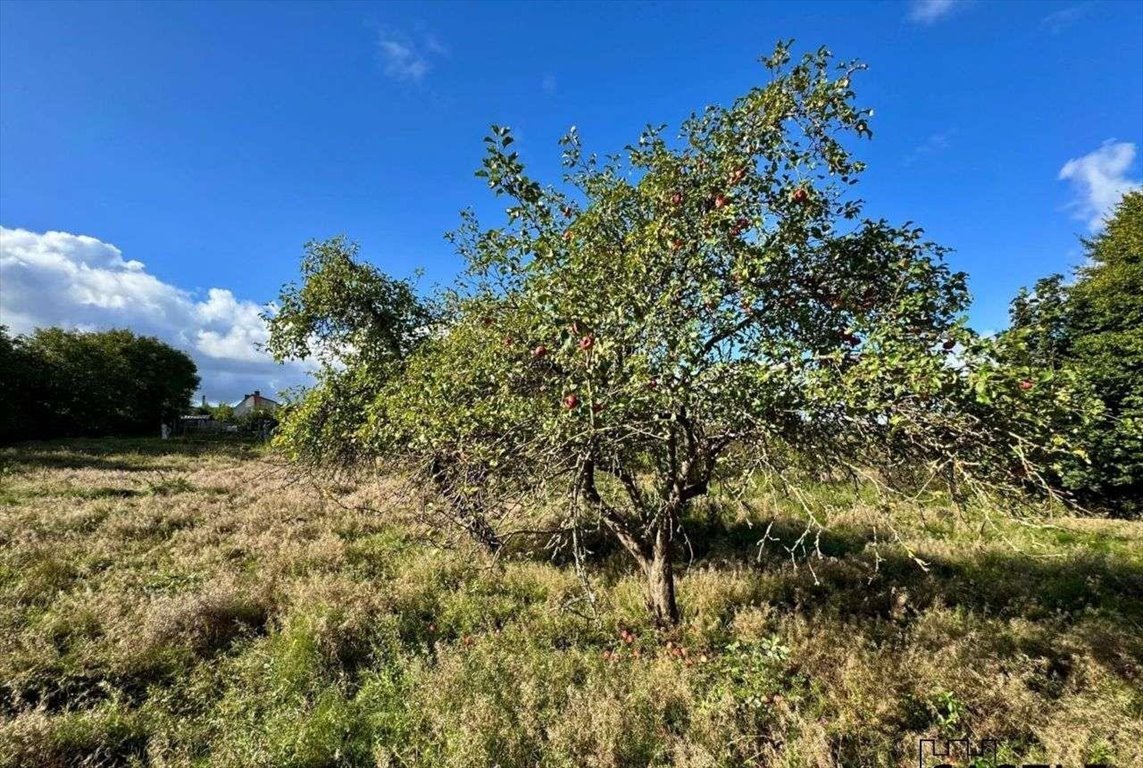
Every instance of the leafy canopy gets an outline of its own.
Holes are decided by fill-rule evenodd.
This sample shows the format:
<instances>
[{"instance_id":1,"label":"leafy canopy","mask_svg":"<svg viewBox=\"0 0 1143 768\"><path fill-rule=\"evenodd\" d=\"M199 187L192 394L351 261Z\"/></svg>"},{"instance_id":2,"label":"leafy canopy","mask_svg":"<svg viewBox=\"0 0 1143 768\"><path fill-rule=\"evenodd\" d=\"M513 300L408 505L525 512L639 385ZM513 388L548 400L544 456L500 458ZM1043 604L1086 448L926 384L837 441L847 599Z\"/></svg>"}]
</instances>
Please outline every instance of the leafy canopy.
<instances>
[{"instance_id":1,"label":"leafy canopy","mask_svg":"<svg viewBox=\"0 0 1143 768\"><path fill-rule=\"evenodd\" d=\"M352 466L361 460L361 442L357 434L367 408L385 383L400 369L408 355L424 340L434 319L431 308L417 296L411 283L391 278L358 259L358 246L341 237L307 243L301 265L302 283L283 286L277 306L265 315L270 334L266 349L276 360L311 359L317 362L319 384L289 405L291 416L281 427L279 442L294 458L316 466Z\"/></svg>"},{"instance_id":2,"label":"leafy canopy","mask_svg":"<svg viewBox=\"0 0 1143 768\"><path fill-rule=\"evenodd\" d=\"M1087 260L1070 284L1059 274L1040 279L1032 291L1022 291L1011 304L1011 328L1003 335L1014 353L1009 357L1030 367L1070 378L1087 394L1093 415L1078 428L1075 441L1082 451L1056 469L1053 481L1078 495L1084 503L1130 514L1138 514L1143 496L1143 191L1125 194L1100 234L1083 242Z\"/></svg>"},{"instance_id":3,"label":"leafy canopy","mask_svg":"<svg viewBox=\"0 0 1143 768\"><path fill-rule=\"evenodd\" d=\"M870 111L854 106L853 78L864 68L855 61L836 65L824 48L793 63L787 44L764 61L773 78L725 107L711 107L685 121L677 138L668 140L663 127L650 127L620 156L587 156L574 129L563 140L564 184L546 187L527 174L509 129L494 126L479 174L507 205L504 223L484 229L470 211L450 238L469 265L436 326L382 385L348 438L371 454L433 481L443 519L456 523L491 546L536 524L525 515L530 500L564 498L563 517L551 530L565 533L596 524L615 536L648 576L648 606L662 623L677 620L671 557L688 502L713 488L747 479L760 467L781 468L793 460L824 470L858 472L879 466L878 481L922 486L935 475L997 485L1022 484L1041 433L1022 437L1039 423L1007 411L1025 411L1022 398L1038 397L999 370L991 346L965 327L966 279L943 264L943 249L926 241L920 228L862 217L862 202L850 192L864 168L848 146L870 135Z\"/></svg>"},{"instance_id":4,"label":"leafy canopy","mask_svg":"<svg viewBox=\"0 0 1143 768\"><path fill-rule=\"evenodd\" d=\"M43 439L49 437L158 434L160 424L171 420L190 409L190 399L200 383L192 358L156 338L139 336L127 330L91 332L68 331L60 328L40 328L30 335L11 338L0 328L0 394L4 404L0 426L0 440Z\"/></svg>"},{"instance_id":5,"label":"leafy canopy","mask_svg":"<svg viewBox=\"0 0 1143 768\"><path fill-rule=\"evenodd\" d=\"M382 367L398 363L419 343L431 318L428 308L419 300L409 282L392 279L358 260L358 246L339 236L326 241L312 241L306 244L301 266L302 285L289 284L281 291L277 308L265 316L271 332L266 350L279 361L317 356L326 361L337 360L345 364L356 363Z\"/></svg>"}]
</instances>

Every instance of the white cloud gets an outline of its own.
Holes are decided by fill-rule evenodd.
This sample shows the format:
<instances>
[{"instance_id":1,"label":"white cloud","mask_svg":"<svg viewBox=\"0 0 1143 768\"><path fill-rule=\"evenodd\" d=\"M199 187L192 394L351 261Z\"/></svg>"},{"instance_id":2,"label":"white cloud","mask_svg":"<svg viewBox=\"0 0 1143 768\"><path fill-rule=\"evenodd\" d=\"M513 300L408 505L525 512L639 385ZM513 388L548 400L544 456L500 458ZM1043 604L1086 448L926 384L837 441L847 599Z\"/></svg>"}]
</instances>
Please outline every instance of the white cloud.
<instances>
[{"instance_id":1,"label":"white cloud","mask_svg":"<svg viewBox=\"0 0 1143 768\"><path fill-rule=\"evenodd\" d=\"M1048 14L1041 19L1040 28L1048 31L1052 34L1057 34L1073 24L1085 16L1090 8L1090 4L1082 4L1061 9Z\"/></svg>"},{"instance_id":2,"label":"white cloud","mask_svg":"<svg viewBox=\"0 0 1143 768\"><path fill-rule=\"evenodd\" d=\"M416 39L400 33L390 32L382 32L378 39L378 46L384 62L384 73L397 81L418 82L430 71L434 59L447 56L449 50L432 34L422 34Z\"/></svg>"},{"instance_id":3,"label":"white cloud","mask_svg":"<svg viewBox=\"0 0 1143 768\"><path fill-rule=\"evenodd\" d=\"M950 146L950 139L957 134L956 128L951 130L932 134L914 148L904 159L905 165L910 165L928 156L944 153Z\"/></svg>"},{"instance_id":4,"label":"white cloud","mask_svg":"<svg viewBox=\"0 0 1143 768\"><path fill-rule=\"evenodd\" d=\"M1092 232L1100 229L1104 221L1124 194L1132 190L1143 188L1143 184L1128 177L1137 150L1133 143L1107 140L1097 149L1081 157L1069 160L1060 170L1058 179L1071 181L1076 193L1076 199L1071 203L1078 218L1086 219Z\"/></svg>"},{"instance_id":5,"label":"white cloud","mask_svg":"<svg viewBox=\"0 0 1143 768\"><path fill-rule=\"evenodd\" d=\"M89 330L124 327L141 334L156 336L192 355L198 365L204 393L212 400L237 401L244 393L257 388L270 392L308 382L303 364L277 365L260 347L268 338L267 326L260 316L265 306L236 298L231 291L212 287L203 300L148 273L143 262L125 259L118 248L95 238L63 232L40 233L0 227L0 322L15 333L25 333L37 327L56 326Z\"/></svg>"},{"instance_id":6,"label":"white cloud","mask_svg":"<svg viewBox=\"0 0 1143 768\"><path fill-rule=\"evenodd\" d=\"M433 34L425 34L423 37L425 47L430 53L442 56L447 56L449 52L448 48Z\"/></svg>"},{"instance_id":7,"label":"white cloud","mask_svg":"<svg viewBox=\"0 0 1143 768\"><path fill-rule=\"evenodd\" d=\"M932 24L948 16L965 4L964 0L913 0L909 3L908 20L922 24Z\"/></svg>"},{"instance_id":8,"label":"white cloud","mask_svg":"<svg viewBox=\"0 0 1143 768\"><path fill-rule=\"evenodd\" d=\"M255 363L264 361L268 358L261 348L268 339L268 331L261 315L265 308L250 302L239 302L229 290L213 288L208 291L208 301L196 305L196 310L201 322L205 327L197 331L197 349L203 353L215 358L246 361Z\"/></svg>"}]
</instances>

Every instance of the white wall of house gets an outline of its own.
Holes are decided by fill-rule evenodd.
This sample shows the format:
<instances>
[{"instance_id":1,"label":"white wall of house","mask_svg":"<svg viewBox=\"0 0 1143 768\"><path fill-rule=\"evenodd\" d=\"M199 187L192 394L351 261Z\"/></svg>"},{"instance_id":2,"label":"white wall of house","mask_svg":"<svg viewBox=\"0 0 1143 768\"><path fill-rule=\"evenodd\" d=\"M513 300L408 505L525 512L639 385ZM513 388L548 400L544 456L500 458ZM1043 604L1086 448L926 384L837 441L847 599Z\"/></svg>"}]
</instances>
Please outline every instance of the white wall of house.
<instances>
[{"instance_id":1,"label":"white wall of house","mask_svg":"<svg viewBox=\"0 0 1143 768\"><path fill-rule=\"evenodd\" d=\"M240 416L247 413L255 411L263 411L271 413L275 412L279 406L277 402L263 396L258 389L252 394L247 394L241 402L233 408L236 416Z\"/></svg>"}]
</instances>

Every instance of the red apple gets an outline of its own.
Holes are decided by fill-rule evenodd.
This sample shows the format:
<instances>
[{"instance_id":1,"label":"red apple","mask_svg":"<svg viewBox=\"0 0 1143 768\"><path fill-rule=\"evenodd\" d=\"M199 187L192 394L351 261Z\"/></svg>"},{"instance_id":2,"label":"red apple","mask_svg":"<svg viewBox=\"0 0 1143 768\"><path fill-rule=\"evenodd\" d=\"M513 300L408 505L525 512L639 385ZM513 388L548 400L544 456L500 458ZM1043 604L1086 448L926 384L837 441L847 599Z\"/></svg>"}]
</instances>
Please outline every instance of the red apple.
<instances>
[{"instance_id":1,"label":"red apple","mask_svg":"<svg viewBox=\"0 0 1143 768\"><path fill-rule=\"evenodd\" d=\"M573 393L566 396L563 401L563 405L565 409L572 410L578 406L579 402L578 396Z\"/></svg>"},{"instance_id":2,"label":"red apple","mask_svg":"<svg viewBox=\"0 0 1143 768\"><path fill-rule=\"evenodd\" d=\"M671 247L675 250L678 250L682 248L684 244L682 240L678 239L674 239L671 243Z\"/></svg>"},{"instance_id":3,"label":"red apple","mask_svg":"<svg viewBox=\"0 0 1143 768\"><path fill-rule=\"evenodd\" d=\"M548 349L544 345L540 345L535 348L532 353L534 358L541 358L545 357L548 353Z\"/></svg>"},{"instance_id":4,"label":"red apple","mask_svg":"<svg viewBox=\"0 0 1143 768\"><path fill-rule=\"evenodd\" d=\"M1034 387L1034 383L1029 379L1024 379L1019 382L1019 387L1022 391L1026 391L1030 390Z\"/></svg>"},{"instance_id":5,"label":"red apple","mask_svg":"<svg viewBox=\"0 0 1143 768\"><path fill-rule=\"evenodd\" d=\"M579 348L585 351L590 350L594 345L595 341L593 336L589 334L581 338L579 342Z\"/></svg>"},{"instance_id":6,"label":"red apple","mask_svg":"<svg viewBox=\"0 0 1143 768\"><path fill-rule=\"evenodd\" d=\"M728 200L725 195L720 194L715 197L714 202L714 206L716 209L720 209L726 206L728 202Z\"/></svg>"},{"instance_id":7,"label":"red apple","mask_svg":"<svg viewBox=\"0 0 1143 768\"><path fill-rule=\"evenodd\" d=\"M808 198L808 194L805 189L801 188L794 190L793 197L794 202L799 203L804 203Z\"/></svg>"},{"instance_id":8,"label":"red apple","mask_svg":"<svg viewBox=\"0 0 1143 768\"><path fill-rule=\"evenodd\" d=\"M681 192L675 192L671 198L671 203L676 206L682 205L683 200L683 196Z\"/></svg>"}]
</instances>

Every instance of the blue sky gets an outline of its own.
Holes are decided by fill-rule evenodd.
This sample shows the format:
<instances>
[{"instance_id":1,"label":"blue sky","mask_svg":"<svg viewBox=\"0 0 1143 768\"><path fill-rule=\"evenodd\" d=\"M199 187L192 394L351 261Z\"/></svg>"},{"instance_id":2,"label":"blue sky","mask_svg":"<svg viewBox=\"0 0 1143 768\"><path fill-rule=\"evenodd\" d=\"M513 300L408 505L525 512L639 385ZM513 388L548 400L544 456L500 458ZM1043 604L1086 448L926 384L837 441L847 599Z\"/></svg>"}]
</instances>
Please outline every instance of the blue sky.
<instances>
[{"instance_id":1,"label":"blue sky","mask_svg":"<svg viewBox=\"0 0 1143 768\"><path fill-rule=\"evenodd\" d=\"M858 149L870 166L861 189L871 215L914 221L954 251L949 261L970 274L973 324L986 331L1004 326L1007 302L1020 286L1079 262L1078 236L1091 233L1102 211L1143 176L1138 148L1143 142L1143 2L928 2L695 4L125 3L3 2L0 11L0 321L22 331L35 324L133 327L168 339L196 355L210 399L236 400L256 386L268 391L299 380L299 368L274 369L255 348L264 333L256 313L296 271L303 241L344 233L361 243L364 256L398 276L424 267L426 288L455 274L460 264L442 237L469 204L494 219L497 205L474 174L489 123L510 124L535 175L554 180L559 170L556 139L573 124L592 151L618 151L648 122L676 124L695 108L728 101L765 77L757 61L780 37L865 60L871 69L855 83L861 104L875 108L874 139Z\"/></svg>"}]
</instances>

